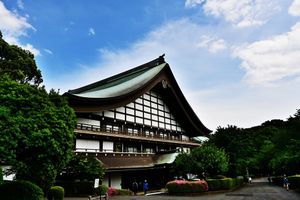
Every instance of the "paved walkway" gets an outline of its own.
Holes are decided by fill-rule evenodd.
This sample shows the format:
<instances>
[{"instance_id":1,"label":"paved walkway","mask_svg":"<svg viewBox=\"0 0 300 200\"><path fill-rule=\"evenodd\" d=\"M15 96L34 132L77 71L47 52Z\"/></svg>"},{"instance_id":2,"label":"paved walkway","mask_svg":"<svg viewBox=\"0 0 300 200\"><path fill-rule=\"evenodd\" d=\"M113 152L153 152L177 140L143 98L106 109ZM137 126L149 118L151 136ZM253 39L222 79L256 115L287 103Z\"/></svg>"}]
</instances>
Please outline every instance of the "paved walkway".
<instances>
[{"instance_id":1,"label":"paved walkway","mask_svg":"<svg viewBox=\"0 0 300 200\"><path fill-rule=\"evenodd\" d=\"M284 188L276 186L260 181L254 182L243 187L237 190L231 192L219 193L206 193L202 195L194 196L170 196L166 195L144 196L116 196L108 198L111 200L141 200L145 199L150 200L190 200L206 200L204 199L213 200L300 200L300 194L293 191L286 191ZM65 198L65 200L87 200L87 198Z\"/></svg>"}]
</instances>

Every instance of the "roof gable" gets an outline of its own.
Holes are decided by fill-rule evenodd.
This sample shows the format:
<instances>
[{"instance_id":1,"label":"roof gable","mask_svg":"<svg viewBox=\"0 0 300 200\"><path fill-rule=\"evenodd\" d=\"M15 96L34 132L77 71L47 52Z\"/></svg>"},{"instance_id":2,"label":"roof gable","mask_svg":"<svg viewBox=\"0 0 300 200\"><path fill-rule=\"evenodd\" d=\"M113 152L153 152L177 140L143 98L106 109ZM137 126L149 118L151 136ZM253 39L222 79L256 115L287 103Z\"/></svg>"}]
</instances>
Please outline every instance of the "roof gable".
<instances>
[{"instance_id":1,"label":"roof gable","mask_svg":"<svg viewBox=\"0 0 300 200\"><path fill-rule=\"evenodd\" d=\"M74 90L70 90L63 95L68 97L70 105L74 108L76 112L92 112L102 110L114 109L125 105L132 102L143 94L151 90L155 90L163 95L178 120L180 120L186 131L190 132L190 136L208 135L211 131L204 126L195 113L185 98L169 66L164 59L162 55L159 58L127 71L109 78L97 82Z\"/></svg>"}]
</instances>

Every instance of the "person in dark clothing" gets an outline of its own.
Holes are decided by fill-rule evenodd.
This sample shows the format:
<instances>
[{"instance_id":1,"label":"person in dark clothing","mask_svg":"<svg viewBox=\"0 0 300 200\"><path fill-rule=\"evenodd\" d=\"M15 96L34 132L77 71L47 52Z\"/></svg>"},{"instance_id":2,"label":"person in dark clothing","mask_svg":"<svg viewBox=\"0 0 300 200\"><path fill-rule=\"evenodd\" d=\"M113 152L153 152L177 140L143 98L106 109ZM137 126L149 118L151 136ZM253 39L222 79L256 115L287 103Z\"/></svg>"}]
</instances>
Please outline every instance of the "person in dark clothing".
<instances>
[{"instance_id":1,"label":"person in dark clothing","mask_svg":"<svg viewBox=\"0 0 300 200\"><path fill-rule=\"evenodd\" d=\"M137 194L138 188L138 183L136 181L135 179L132 185L132 190L135 196Z\"/></svg>"},{"instance_id":2,"label":"person in dark clothing","mask_svg":"<svg viewBox=\"0 0 300 200\"><path fill-rule=\"evenodd\" d=\"M284 175L283 180L283 186L288 192L289 188L289 183L288 179L286 175Z\"/></svg>"}]
</instances>

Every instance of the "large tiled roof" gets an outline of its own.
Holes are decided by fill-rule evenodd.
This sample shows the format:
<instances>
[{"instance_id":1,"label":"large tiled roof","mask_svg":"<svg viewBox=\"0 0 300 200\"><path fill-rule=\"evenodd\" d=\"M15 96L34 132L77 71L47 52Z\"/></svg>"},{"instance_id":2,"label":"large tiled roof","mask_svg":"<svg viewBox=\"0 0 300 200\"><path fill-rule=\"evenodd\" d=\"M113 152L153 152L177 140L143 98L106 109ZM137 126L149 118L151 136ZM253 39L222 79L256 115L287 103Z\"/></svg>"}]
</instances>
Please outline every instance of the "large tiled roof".
<instances>
[{"instance_id":1,"label":"large tiled roof","mask_svg":"<svg viewBox=\"0 0 300 200\"><path fill-rule=\"evenodd\" d=\"M139 97L146 92L153 89L158 90L162 95L165 101L172 110L173 114L175 114L177 119L181 121L187 134L193 137L195 136L208 135L211 131L204 126L195 113L185 98L174 76L168 63L166 63L163 56L156 59L132 69L108 78L85 86L77 89L70 90L63 96L67 96L70 104L75 110L77 112L96 112L117 108L126 105Z\"/></svg>"}]
</instances>

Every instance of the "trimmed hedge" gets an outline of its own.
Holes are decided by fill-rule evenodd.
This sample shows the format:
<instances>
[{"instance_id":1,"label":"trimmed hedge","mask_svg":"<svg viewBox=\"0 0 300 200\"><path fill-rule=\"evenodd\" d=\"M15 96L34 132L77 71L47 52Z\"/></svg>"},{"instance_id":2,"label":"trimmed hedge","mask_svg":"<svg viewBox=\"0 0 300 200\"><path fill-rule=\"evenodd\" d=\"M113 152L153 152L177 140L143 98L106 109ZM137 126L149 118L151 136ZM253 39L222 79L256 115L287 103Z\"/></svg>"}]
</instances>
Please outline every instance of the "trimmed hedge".
<instances>
[{"instance_id":1,"label":"trimmed hedge","mask_svg":"<svg viewBox=\"0 0 300 200\"><path fill-rule=\"evenodd\" d=\"M237 187L241 186L243 183L243 178L224 178L222 179L207 179L208 187L210 191L223 190L229 190L234 188Z\"/></svg>"},{"instance_id":2,"label":"trimmed hedge","mask_svg":"<svg viewBox=\"0 0 300 200\"><path fill-rule=\"evenodd\" d=\"M166 186L167 189L169 194L174 195L179 195L196 193L200 193L208 190L208 186L206 181L202 180L196 181L189 181L179 180L175 180L167 183Z\"/></svg>"},{"instance_id":3,"label":"trimmed hedge","mask_svg":"<svg viewBox=\"0 0 300 200\"><path fill-rule=\"evenodd\" d=\"M63 200L64 196L64 188L60 186L52 186L49 191L48 198L48 200Z\"/></svg>"},{"instance_id":4,"label":"trimmed hedge","mask_svg":"<svg viewBox=\"0 0 300 200\"><path fill-rule=\"evenodd\" d=\"M70 197L78 196L78 197L82 196L86 196L91 195L95 193L94 182L92 181L82 181L78 182L70 181L57 181L55 184L55 185L60 186L64 188L65 196Z\"/></svg>"},{"instance_id":5,"label":"trimmed hedge","mask_svg":"<svg viewBox=\"0 0 300 200\"><path fill-rule=\"evenodd\" d=\"M0 189L1 199L10 200L44 200L44 194L41 188L34 184L28 181L24 181L18 180L20 181L16 181L4 182L4 183L0 185Z\"/></svg>"},{"instance_id":6,"label":"trimmed hedge","mask_svg":"<svg viewBox=\"0 0 300 200\"><path fill-rule=\"evenodd\" d=\"M300 175L295 175L291 176L288 176L289 184L290 182L289 188L291 189L300 190ZM283 177L273 177L272 179L272 183L277 184L275 185L283 186Z\"/></svg>"}]
</instances>

